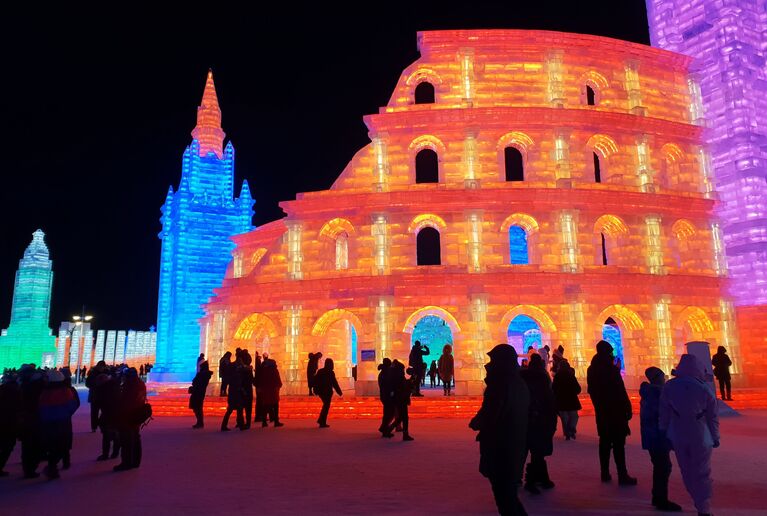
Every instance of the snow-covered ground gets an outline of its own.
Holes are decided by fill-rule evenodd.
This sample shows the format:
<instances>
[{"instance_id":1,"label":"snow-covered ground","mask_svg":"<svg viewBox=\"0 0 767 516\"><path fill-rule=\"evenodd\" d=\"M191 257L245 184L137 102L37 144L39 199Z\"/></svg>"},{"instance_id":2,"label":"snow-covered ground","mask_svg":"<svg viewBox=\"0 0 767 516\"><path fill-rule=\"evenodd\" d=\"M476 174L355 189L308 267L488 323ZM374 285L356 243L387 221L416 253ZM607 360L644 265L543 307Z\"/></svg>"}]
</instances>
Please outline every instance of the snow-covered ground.
<instances>
[{"instance_id":1,"label":"snow-covered ground","mask_svg":"<svg viewBox=\"0 0 767 516\"><path fill-rule=\"evenodd\" d=\"M411 429L415 442L381 439L375 431L376 422L368 420L334 421L330 418L331 428L321 430L310 420L288 420L282 429L256 427L249 431L217 432L219 421L209 420L205 430L191 430L192 418L164 418L153 421L143 433L144 457L141 469L118 473L110 471L116 461L96 462L101 435L88 432L88 407L86 403L76 417L72 468L55 481L22 479L18 445L7 467L12 476L0 479L0 515L46 514L87 516L93 514L189 515L194 514L414 514L493 514L495 509L489 485L478 473L478 446L465 420L412 420ZM651 467L648 456L639 447L638 419L633 422L628 448L629 471L640 479L638 487L626 488L600 483L594 422L592 416L581 419L579 440L567 442L557 435L550 469L556 488L537 497L521 495L530 514L655 514L649 504ZM749 412L741 417L722 420L722 446L714 453L715 513L720 515L767 514L767 412ZM671 498L683 505L687 514L695 513L676 466L671 481Z\"/></svg>"}]
</instances>

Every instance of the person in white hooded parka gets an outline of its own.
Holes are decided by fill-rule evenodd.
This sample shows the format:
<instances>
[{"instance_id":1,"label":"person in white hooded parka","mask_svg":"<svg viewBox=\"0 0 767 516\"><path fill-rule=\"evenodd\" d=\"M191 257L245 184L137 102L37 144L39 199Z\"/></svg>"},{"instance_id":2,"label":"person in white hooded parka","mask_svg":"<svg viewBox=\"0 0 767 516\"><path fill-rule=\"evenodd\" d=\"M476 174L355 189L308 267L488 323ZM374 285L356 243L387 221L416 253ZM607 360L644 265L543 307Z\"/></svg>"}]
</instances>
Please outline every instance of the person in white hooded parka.
<instances>
[{"instance_id":1,"label":"person in white hooded parka","mask_svg":"<svg viewBox=\"0 0 767 516\"><path fill-rule=\"evenodd\" d=\"M704 369L695 355L683 354L674 373L675 378L666 383L661 394L660 405L660 428L664 430L673 447L686 489L691 496L699 515L711 514L712 490L711 465L712 449L719 446L719 424L715 396L704 380Z\"/></svg>"}]
</instances>

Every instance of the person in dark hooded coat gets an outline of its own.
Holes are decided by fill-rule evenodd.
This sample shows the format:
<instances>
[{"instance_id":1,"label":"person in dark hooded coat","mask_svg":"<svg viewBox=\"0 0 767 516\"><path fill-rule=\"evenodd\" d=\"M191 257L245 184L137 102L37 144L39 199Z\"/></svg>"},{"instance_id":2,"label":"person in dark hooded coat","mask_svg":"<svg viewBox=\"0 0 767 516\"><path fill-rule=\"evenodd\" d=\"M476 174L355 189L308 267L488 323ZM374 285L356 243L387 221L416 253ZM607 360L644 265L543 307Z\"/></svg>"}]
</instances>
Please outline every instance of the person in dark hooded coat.
<instances>
[{"instance_id":1,"label":"person in dark hooded coat","mask_svg":"<svg viewBox=\"0 0 767 516\"><path fill-rule=\"evenodd\" d=\"M143 422L141 417L146 401L146 387L144 383L138 376L138 371L134 368L129 368L125 372L120 392L118 406L118 436L121 447L121 462L112 469L116 471L122 471L139 468L142 457L142 445L140 435L141 426Z\"/></svg>"},{"instance_id":2,"label":"person in dark hooded coat","mask_svg":"<svg viewBox=\"0 0 767 516\"><path fill-rule=\"evenodd\" d=\"M241 358L242 364L239 370L241 377L241 383L243 395L244 423L244 429L250 429L252 420L254 401L254 391L255 379L253 365L253 359L247 349L241 351Z\"/></svg>"},{"instance_id":3,"label":"person in dark hooded coat","mask_svg":"<svg viewBox=\"0 0 767 516\"><path fill-rule=\"evenodd\" d=\"M664 430L660 429L660 400L665 380L665 373L657 367L650 367L645 370L645 375L649 382L643 382L640 386L640 423L642 448L648 450L653 468L652 505L659 511L681 511L681 507L668 499L668 483L672 468L670 456L671 445Z\"/></svg>"},{"instance_id":4,"label":"person in dark hooded coat","mask_svg":"<svg viewBox=\"0 0 767 516\"><path fill-rule=\"evenodd\" d=\"M204 422L203 407L207 389L213 373L209 370L209 365L207 361L203 361L199 366L199 370L193 380L188 392L190 393L189 408L193 410L196 418L196 422L192 429L199 429L204 427Z\"/></svg>"},{"instance_id":5,"label":"person in dark hooded coat","mask_svg":"<svg viewBox=\"0 0 767 516\"><path fill-rule=\"evenodd\" d=\"M487 372L485 380L486 386L481 407L469 424L470 428L479 432L476 439L480 446L480 457L479 472L489 480L499 513L503 515L523 515L527 514L518 497L518 489L521 483L527 450L527 434L530 397L526 383L520 377L516 351L509 344L499 344L489 352L490 362L484 366Z\"/></svg>"},{"instance_id":6,"label":"person in dark hooded coat","mask_svg":"<svg viewBox=\"0 0 767 516\"><path fill-rule=\"evenodd\" d=\"M21 390L15 376L9 373L4 375L0 384L0 477L9 475L4 468L15 446L19 427L22 398Z\"/></svg>"},{"instance_id":7,"label":"person in dark hooded coat","mask_svg":"<svg viewBox=\"0 0 767 516\"><path fill-rule=\"evenodd\" d=\"M220 393L218 394L222 397L227 396L229 383L231 378L230 373L233 364L231 360L232 354L229 350L222 357L219 362L219 368L218 373L221 380Z\"/></svg>"},{"instance_id":8,"label":"person in dark hooded coat","mask_svg":"<svg viewBox=\"0 0 767 516\"><path fill-rule=\"evenodd\" d=\"M280 389L283 386L276 361L270 358L265 358L258 368L258 374L256 378L256 387L261 416L262 427L268 426L268 418L272 421L275 427L281 427L285 425L279 421L279 415Z\"/></svg>"},{"instance_id":9,"label":"person in dark hooded coat","mask_svg":"<svg viewBox=\"0 0 767 516\"><path fill-rule=\"evenodd\" d=\"M241 357L240 352L238 352L236 361L229 367L229 382L227 396L227 407L221 425L221 431L229 431L228 425L231 414L236 411L236 426L241 430L245 430L245 424L244 417L245 395L242 382L244 376L241 371L244 366Z\"/></svg>"},{"instance_id":10,"label":"person in dark hooded coat","mask_svg":"<svg viewBox=\"0 0 767 516\"><path fill-rule=\"evenodd\" d=\"M394 436L388 429L394 418L394 413L395 409L394 402L394 395L391 377L391 369L392 361L388 358L384 358L382 362L378 367L379 372L378 376L379 396L383 407L381 425L380 423L379 430L384 438L389 438Z\"/></svg>"},{"instance_id":11,"label":"person in dark hooded coat","mask_svg":"<svg viewBox=\"0 0 767 516\"><path fill-rule=\"evenodd\" d=\"M581 387L575 375L575 370L569 364L567 360L563 359L557 364L557 369L552 382L552 389L554 394L556 409L561 419L563 432L566 440L575 439L577 431L577 424L579 417L578 412L582 407L578 396L581 392Z\"/></svg>"},{"instance_id":12,"label":"person in dark hooded coat","mask_svg":"<svg viewBox=\"0 0 767 516\"><path fill-rule=\"evenodd\" d=\"M530 456L530 462L526 468L524 489L534 494L540 494L538 486L548 489L553 488L554 484L550 479L545 458L553 454L553 437L556 431L557 419L554 396L551 386L551 382L543 358L538 353L531 357L527 370L520 371L520 375L525 382L528 388L530 399L527 438L527 445Z\"/></svg>"},{"instance_id":13,"label":"person in dark hooded coat","mask_svg":"<svg viewBox=\"0 0 767 516\"><path fill-rule=\"evenodd\" d=\"M334 390L340 396L342 396L342 392L336 378L334 371L334 364L332 358L326 358L322 369L318 371L314 378L313 385L314 392L319 396L322 402L322 408L317 422L320 428L328 428L327 419Z\"/></svg>"},{"instance_id":14,"label":"person in dark hooded coat","mask_svg":"<svg viewBox=\"0 0 767 516\"><path fill-rule=\"evenodd\" d=\"M712 358L713 372L719 384L721 399L724 400L732 400L731 393L731 376L729 368L732 364L731 358L727 355L725 346L719 346L716 353Z\"/></svg>"},{"instance_id":15,"label":"person in dark hooded coat","mask_svg":"<svg viewBox=\"0 0 767 516\"><path fill-rule=\"evenodd\" d=\"M315 394L315 391L313 386L313 382L319 367L319 361L323 355L319 352L315 353L308 353L307 376L307 384L309 391L309 395L311 396Z\"/></svg>"},{"instance_id":16,"label":"person in dark hooded coat","mask_svg":"<svg viewBox=\"0 0 767 516\"><path fill-rule=\"evenodd\" d=\"M587 371L588 392L595 410L597 430L599 437L599 453L602 482L611 482L610 468L610 452L612 451L616 466L620 485L636 485L637 479L628 475L626 464L625 449L626 436L630 435L629 422L633 415L632 407L619 369L614 363L612 346L608 341L600 340L596 346L596 352Z\"/></svg>"},{"instance_id":17,"label":"person in dark hooded coat","mask_svg":"<svg viewBox=\"0 0 767 516\"><path fill-rule=\"evenodd\" d=\"M102 449L101 453L96 460L101 461L117 458L120 452L120 445L118 435L118 428L120 385L119 380L116 376L105 373L100 373L93 380L93 400L100 408L100 412L98 424L102 434ZM110 456L110 446L112 451Z\"/></svg>"},{"instance_id":18,"label":"person in dark hooded coat","mask_svg":"<svg viewBox=\"0 0 767 516\"><path fill-rule=\"evenodd\" d=\"M57 464L68 453L71 440L71 417L79 406L79 400L70 385L66 384L64 375L55 369L47 372L47 382L42 391L38 402L40 427L43 449L48 462L45 473L49 479L59 478Z\"/></svg>"},{"instance_id":19,"label":"person in dark hooded coat","mask_svg":"<svg viewBox=\"0 0 767 516\"><path fill-rule=\"evenodd\" d=\"M395 419L388 427L384 437L392 436L395 429L402 428L403 436L403 441L413 441L414 439L409 432L409 413L408 408L411 403L411 397L420 378L414 368L410 367L405 370L404 364L395 359L390 367L389 374L393 395ZM405 378L406 371L410 378Z\"/></svg>"},{"instance_id":20,"label":"person in dark hooded coat","mask_svg":"<svg viewBox=\"0 0 767 516\"><path fill-rule=\"evenodd\" d=\"M20 414L20 423L21 459L24 478L30 479L40 477L37 469L44 456L40 429L39 400L43 387L43 375L34 365L24 364L19 371L20 384L22 393L22 402Z\"/></svg>"}]
</instances>

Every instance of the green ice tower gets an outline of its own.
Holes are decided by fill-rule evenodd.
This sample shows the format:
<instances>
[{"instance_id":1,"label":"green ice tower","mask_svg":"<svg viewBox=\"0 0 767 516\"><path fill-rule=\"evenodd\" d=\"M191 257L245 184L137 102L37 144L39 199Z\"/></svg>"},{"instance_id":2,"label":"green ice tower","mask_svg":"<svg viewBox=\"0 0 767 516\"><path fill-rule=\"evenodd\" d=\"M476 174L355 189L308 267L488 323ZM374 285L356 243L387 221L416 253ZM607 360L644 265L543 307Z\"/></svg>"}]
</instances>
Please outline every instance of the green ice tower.
<instances>
[{"instance_id":1,"label":"green ice tower","mask_svg":"<svg viewBox=\"0 0 767 516\"><path fill-rule=\"evenodd\" d=\"M55 339L49 328L49 317L53 274L48 249L44 241L44 232L39 229L34 232L32 241L25 251L16 274L10 323L9 327L0 334L0 369L19 366L25 363L33 363L39 366L52 365L52 359L55 352Z\"/></svg>"}]
</instances>

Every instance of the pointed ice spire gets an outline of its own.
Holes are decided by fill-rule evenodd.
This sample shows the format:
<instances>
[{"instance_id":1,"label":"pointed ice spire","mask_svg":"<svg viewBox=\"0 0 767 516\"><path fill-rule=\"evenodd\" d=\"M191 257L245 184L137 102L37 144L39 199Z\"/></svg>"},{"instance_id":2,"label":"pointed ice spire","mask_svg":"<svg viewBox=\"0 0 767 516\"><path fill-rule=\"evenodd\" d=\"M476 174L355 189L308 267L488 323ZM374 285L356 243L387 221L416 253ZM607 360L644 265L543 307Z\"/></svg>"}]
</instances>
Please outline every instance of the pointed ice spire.
<instances>
[{"instance_id":1,"label":"pointed ice spire","mask_svg":"<svg viewBox=\"0 0 767 516\"><path fill-rule=\"evenodd\" d=\"M44 240L45 234L41 229L37 229L33 234L33 238L31 242L24 252L23 261L32 260L48 260L49 252Z\"/></svg>"},{"instance_id":2,"label":"pointed ice spire","mask_svg":"<svg viewBox=\"0 0 767 516\"><path fill-rule=\"evenodd\" d=\"M239 197L240 202L243 203L252 201L252 196L249 187L248 181L244 180L242 184L241 191Z\"/></svg>"},{"instance_id":3,"label":"pointed ice spire","mask_svg":"<svg viewBox=\"0 0 767 516\"><path fill-rule=\"evenodd\" d=\"M209 69L203 95L202 100L197 112L197 125L191 133L194 139L198 141L200 146L199 155L204 157L211 152L215 153L219 160L223 155L223 143L225 134L221 127L221 111L219 105L214 83L212 70Z\"/></svg>"}]
</instances>

